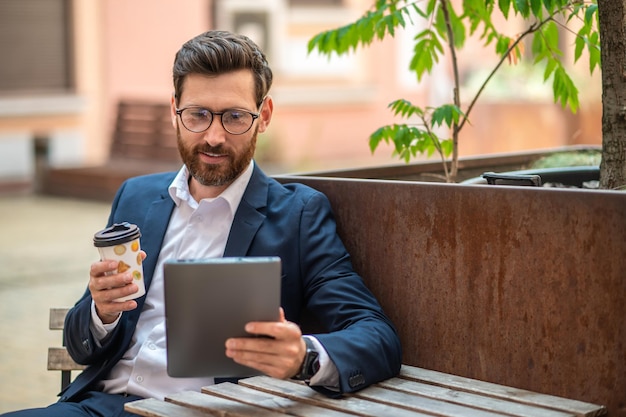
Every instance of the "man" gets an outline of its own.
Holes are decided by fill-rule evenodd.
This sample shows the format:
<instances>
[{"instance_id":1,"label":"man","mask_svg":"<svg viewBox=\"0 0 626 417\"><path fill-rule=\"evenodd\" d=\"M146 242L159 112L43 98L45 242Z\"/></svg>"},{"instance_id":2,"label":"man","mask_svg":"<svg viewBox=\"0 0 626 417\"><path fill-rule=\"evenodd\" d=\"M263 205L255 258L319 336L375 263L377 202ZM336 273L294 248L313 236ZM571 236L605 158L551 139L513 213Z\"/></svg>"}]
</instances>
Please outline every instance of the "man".
<instances>
[{"instance_id":1,"label":"man","mask_svg":"<svg viewBox=\"0 0 626 417\"><path fill-rule=\"evenodd\" d=\"M129 273L106 274L116 270L117 262L103 261L92 263L88 290L66 316L65 336L69 353L78 362L89 366L62 394L59 402L45 409L26 410L14 414L22 416L59 416L124 415L123 403L141 398L162 396L184 390L197 390L216 381L211 378L172 378L167 375L163 291L163 261L174 258L201 258L227 256L280 256L282 263L281 321L248 323L245 330L251 334L268 335L272 338L235 338L226 341L225 354L235 361L277 378L295 378L307 381L311 387L332 396L354 391L397 374L401 363L401 348L395 329L351 265L349 256L337 234L329 202L321 193L299 184L282 185L266 176L253 161L257 134L265 131L271 120L274 103L268 94L273 76L263 53L248 38L222 31L209 31L185 43L176 56L173 69L174 94L171 100L171 116L184 166L177 172L137 177L124 183L114 199L108 225L125 221L138 225L142 231L142 247L145 251L144 270L147 294L139 299L121 302L113 301L138 290ZM303 336L297 323L306 309L326 328L324 333Z\"/></svg>"}]
</instances>

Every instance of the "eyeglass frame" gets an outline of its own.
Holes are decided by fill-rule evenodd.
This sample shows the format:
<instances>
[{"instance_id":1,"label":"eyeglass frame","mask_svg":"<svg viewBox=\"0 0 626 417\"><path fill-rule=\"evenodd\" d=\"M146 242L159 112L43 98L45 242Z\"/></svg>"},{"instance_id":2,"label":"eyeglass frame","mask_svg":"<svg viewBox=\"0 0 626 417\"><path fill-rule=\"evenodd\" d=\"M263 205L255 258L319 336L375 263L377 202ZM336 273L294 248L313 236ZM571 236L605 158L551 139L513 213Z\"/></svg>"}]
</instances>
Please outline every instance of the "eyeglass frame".
<instances>
[{"instance_id":1,"label":"eyeglass frame","mask_svg":"<svg viewBox=\"0 0 626 417\"><path fill-rule=\"evenodd\" d=\"M175 113L179 116L181 123L186 130L193 133L202 133L208 130L211 126L214 120L216 115L220 117L220 123L223 129L230 134L235 135L242 135L246 133L251 129L254 124L255 120L260 117L260 113L255 113L247 110L234 108L230 109L226 109L223 111L215 112L203 107L199 106L190 106L180 109L176 108ZM182 119L182 112L189 109L202 109L208 111L211 115L211 120L208 126L204 129L200 131L195 131L188 128L185 124ZM234 133L230 131L225 127L223 122L222 115L231 111L238 111L250 114L252 117L252 121L249 127L244 131L240 133Z\"/></svg>"}]
</instances>

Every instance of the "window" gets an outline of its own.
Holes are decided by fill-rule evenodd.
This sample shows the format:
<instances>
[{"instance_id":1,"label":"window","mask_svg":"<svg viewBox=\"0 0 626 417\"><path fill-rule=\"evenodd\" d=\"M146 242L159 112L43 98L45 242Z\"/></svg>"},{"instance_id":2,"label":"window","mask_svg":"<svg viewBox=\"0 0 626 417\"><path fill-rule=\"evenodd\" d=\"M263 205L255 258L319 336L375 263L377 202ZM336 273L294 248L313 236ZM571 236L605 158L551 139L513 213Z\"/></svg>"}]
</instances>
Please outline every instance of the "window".
<instances>
[{"instance_id":1,"label":"window","mask_svg":"<svg viewBox=\"0 0 626 417\"><path fill-rule=\"evenodd\" d=\"M73 87L70 40L70 0L0 0L0 54L2 61L0 68L0 95L27 93L51 93L66 92Z\"/></svg>"}]
</instances>

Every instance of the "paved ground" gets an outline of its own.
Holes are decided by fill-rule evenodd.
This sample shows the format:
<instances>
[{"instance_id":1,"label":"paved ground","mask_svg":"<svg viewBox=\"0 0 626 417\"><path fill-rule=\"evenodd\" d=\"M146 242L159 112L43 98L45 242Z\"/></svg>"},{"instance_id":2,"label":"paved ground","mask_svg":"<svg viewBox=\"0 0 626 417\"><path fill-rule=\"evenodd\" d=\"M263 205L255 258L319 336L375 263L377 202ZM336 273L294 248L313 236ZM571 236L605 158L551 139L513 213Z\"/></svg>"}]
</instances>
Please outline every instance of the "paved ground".
<instances>
[{"instance_id":1,"label":"paved ground","mask_svg":"<svg viewBox=\"0 0 626 417\"><path fill-rule=\"evenodd\" d=\"M15 195L0 195L0 413L23 408L45 406L55 401L60 387L60 373L46 370L47 347L61 344L61 334L48 330L48 313L50 307L71 306L85 290L90 263L97 258L97 252L92 245L92 234L106 224L109 204L19 194Z\"/></svg>"}]
</instances>

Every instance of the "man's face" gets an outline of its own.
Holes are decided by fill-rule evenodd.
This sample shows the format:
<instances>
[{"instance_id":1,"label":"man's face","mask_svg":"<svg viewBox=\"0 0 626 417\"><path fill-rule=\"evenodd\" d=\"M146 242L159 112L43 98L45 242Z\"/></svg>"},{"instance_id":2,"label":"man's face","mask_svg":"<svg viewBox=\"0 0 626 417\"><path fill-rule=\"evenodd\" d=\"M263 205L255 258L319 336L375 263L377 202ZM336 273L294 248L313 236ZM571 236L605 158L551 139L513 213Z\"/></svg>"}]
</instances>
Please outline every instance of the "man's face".
<instances>
[{"instance_id":1,"label":"man's face","mask_svg":"<svg viewBox=\"0 0 626 417\"><path fill-rule=\"evenodd\" d=\"M214 115L210 127L203 132L195 133L186 129L175 112L175 103L172 99L173 115L173 122L177 130L179 152L192 177L192 181L196 181L200 186L218 187L221 191L234 181L248 166L254 155L258 133L265 131L271 116L271 104L262 106L260 117L253 122L251 128L243 134L235 135L226 131L221 122L221 116ZM254 100L254 80L251 72L246 69L234 72L211 77L194 73L186 77L178 106L179 109L191 108L201 108L216 112L221 112L230 109L236 109L255 113L259 112Z\"/></svg>"}]
</instances>

